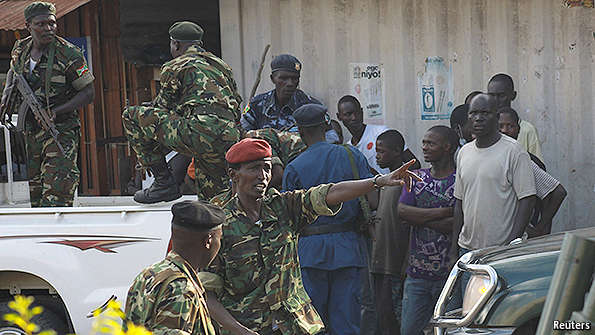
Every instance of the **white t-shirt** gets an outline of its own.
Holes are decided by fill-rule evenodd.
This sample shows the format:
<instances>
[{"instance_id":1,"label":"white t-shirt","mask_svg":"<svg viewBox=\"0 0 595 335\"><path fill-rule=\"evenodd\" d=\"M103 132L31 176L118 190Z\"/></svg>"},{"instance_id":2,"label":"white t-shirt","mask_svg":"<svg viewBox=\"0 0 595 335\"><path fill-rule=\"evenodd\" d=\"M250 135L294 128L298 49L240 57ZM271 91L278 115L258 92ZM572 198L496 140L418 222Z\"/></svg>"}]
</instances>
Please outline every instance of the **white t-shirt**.
<instances>
[{"instance_id":1,"label":"white t-shirt","mask_svg":"<svg viewBox=\"0 0 595 335\"><path fill-rule=\"evenodd\" d=\"M548 173L540 168L535 162L531 161L531 165L533 172L535 180L536 194L537 197L542 200L550 194L550 193L561 183Z\"/></svg>"},{"instance_id":2,"label":"white t-shirt","mask_svg":"<svg viewBox=\"0 0 595 335\"><path fill-rule=\"evenodd\" d=\"M361 152L362 152L371 168L382 174L386 174L391 171L387 168L382 169L378 165L376 159L376 140L379 135L390 129L386 126L382 125L366 125L366 127L359 142L353 145ZM348 138L346 143L351 143L351 138ZM407 150L407 146L405 144L403 151Z\"/></svg>"},{"instance_id":3,"label":"white t-shirt","mask_svg":"<svg viewBox=\"0 0 595 335\"><path fill-rule=\"evenodd\" d=\"M512 231L520 199L536 194L535 181L528 153L521 147L517 141L503 134L500 140L488 148L478 148L475 140L462 147L457 158L457 169L454 196L462 201L464 221L458 242L459 246L472 250L493 246L503 245Z\"/></svg>"}]
</instances>

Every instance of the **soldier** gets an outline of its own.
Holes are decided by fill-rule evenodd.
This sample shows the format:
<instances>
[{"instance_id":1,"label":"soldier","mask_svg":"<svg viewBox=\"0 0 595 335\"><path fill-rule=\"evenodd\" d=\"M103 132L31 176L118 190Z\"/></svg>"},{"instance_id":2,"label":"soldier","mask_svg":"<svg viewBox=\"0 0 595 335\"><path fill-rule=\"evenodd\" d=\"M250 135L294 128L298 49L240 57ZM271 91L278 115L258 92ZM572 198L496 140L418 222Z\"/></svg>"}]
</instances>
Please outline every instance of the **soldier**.
<instances>
[{"instance_id":1,"label":"soldier","mask_svg":"<svg viewBox=\"0 0 595 335\"><path fill-rule=\"evenodd\" d=\"M283 193L267 188L271 178L271 147L265 140L246 138L230 148L225 156L230 167L228 171L236 188L236 194L224 206L226 221L223 228L224 239L219 253L211 267L198 275L207 282L207 303L213 318L221 324L225 334L300 334L317 334L323 330L323 324L304 289L301 278L297 253L297 237L301 229L312 222L320 215L334 215L341 209L341 203L372 191L376 187L402 184L404 179L409 184L416 176L406 170L413 160L391 174L362 180L320 185L309 189Z\"/></svg>"},{"instance_id":2,"label":"soldier","mask_svg":"<svg viewBox=\"0 0 595 335\"><path fill-rule=\"evenodd\" d=\"M57 35L56 10L54 4L45 2L33 2L24 9L26 28L31 35L16 42L11 53L10 73L22 74L31 88L39 102L47 108L59 133L58 140L64 150L64 155L50 134L41 128L31 113L28 113L25 124L25 132L31 207L57 206L73 206L74 190L78 187L80 173L77 164L80 136L80 120L76 110L92 102L94 98L93 76L90 71L81 52L78 48ZM8 97L3 95L1 104L3 109L8 103ZM13 78L9 72L8 78ZM7 87L12 84L7 81ZM12 103L16 107L19 103Z\"/></svg>"},{"instance_id":3,"label":"soldier","mask_svg":"<svg viewBox=\"0 0 595 335\"><path fill-rule=\"evenodd\" d=\"M137 325L142 325L155 334L172 334L174 330L183 331L187 334L198 335L210 335L215 333L206 304L204 289L196 271L209 265L219 250L222 233L221 226L225 219L224 213L219 207L203 202L186 200L173 205L171 209L173 215L172 224L172 249L164 260L152 265L141 272L136 278L128 293L125 311L126 319Z\"/></svg>"},{"instance_id":4,"label":"soldier","mask_svg":"<svg viewBox=\"0 0 595 335\"><path fill-rule=\"evenodd\" d=\"M246 132L246 137L263 139L267 141L271 147L272 153L272 177L269 186L280 190L282 185L282 180L284 172L284 167L306 149L306 146L299 135L295 133L286 131L279 131L273 128L266 128L262 129L254 130ZM232 188L224 191L211 199L210 202L223 207L226 202L230 200L235 192L233 185Z\"/></svg>"},{"instance_id":5,"label":"soldier","mask_svg":"<svg viewBox=\"0 0 595 335\"><path fill-rule=\"evenodd\" d=\"M201 27L193 22L175 22L169 29L171 54L175 58L163 65L161 73L161 90L152 107L134 106L127 108L122 116L126 134L141 163L150 168L155 176L155 180L149 188L135 193L134 200L141 203L151 203L174 200L180 197L181 193L165 161L164 152L174 150L182 154L195 157L197 194L199 198L207 200L224 190L227 184L224 157L225 151L234 143L240 139L239 122L240 115L239 108L241 101L231 69L223 61L201 47L203 31Z\"/></svg>"},{"instance_id":6,"label":"soldier","mask_svg":"<svg viewBox=\"0 0 595 335\"><path fill-rule=\"evenodd\" d=\"M270 78L276 88L266 93L255 96L245 108L241 121L241 125L246 131L265 128L274 128L280 130L290 130L297 133L297 128L294 128L295 121L291 114L298 108L303 105L312 103L321 105L322 103L309 95L298 89L301 69L301 64L298 59L291 55L287 54L283 54L274 58L271 63L271 73Z\"/></svg>"}]
</instances>

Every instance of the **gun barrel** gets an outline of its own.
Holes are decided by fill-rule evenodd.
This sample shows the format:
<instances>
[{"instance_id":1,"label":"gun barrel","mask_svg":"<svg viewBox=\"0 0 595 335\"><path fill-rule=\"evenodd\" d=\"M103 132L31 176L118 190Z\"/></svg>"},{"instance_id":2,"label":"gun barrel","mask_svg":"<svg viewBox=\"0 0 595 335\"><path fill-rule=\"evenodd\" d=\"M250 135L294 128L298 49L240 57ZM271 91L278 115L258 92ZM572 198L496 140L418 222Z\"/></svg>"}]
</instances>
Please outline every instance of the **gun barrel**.
<instances>
[{"instance_id":1,"label":"gun barrel","mask_svg":"<svg viewBox=\"0 0 595 335\"><path fill-rule=\"evenodd\" d=\"M24 100L25 108L19 108L19 123L24 122L28 110L31 110L40 124L43 130L50 133L63 155L65 155L65 152L58 139L59 133L47 111L36 98L35 94L30 87L22 74L16 74L17 84L17 88Z\"/></svg>"}]
</instances>

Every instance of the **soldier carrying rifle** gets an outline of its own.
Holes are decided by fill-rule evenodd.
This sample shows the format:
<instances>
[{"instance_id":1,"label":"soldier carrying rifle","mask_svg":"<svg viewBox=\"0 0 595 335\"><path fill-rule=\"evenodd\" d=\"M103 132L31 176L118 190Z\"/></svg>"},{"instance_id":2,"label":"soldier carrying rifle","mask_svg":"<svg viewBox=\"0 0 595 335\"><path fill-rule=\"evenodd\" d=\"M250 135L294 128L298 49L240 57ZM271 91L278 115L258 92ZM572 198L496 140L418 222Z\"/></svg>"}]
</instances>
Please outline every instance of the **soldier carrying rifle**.
<instances>
[{"instance_id":1,"label":"soldier carrying rifle","mask_svg":"<svg viewBox=\"0 0 595 335\"><path fill-rule=\"evenodd\" d=\"M12 50L10 68L0 106L0 115L4 124L11 114L19 112L19 126L25 135L28 160L28 173L31 203L32 207L59 206L72 206L75 190L78 185L80 173L77 164L80 136L80 120L76 110L92 102L94 98L93 77L80 50L56 34L56 10L54 4L43 2L33 2L25 8L24 15L30 36L17 41Z\"/></svg>"}]
</instances>

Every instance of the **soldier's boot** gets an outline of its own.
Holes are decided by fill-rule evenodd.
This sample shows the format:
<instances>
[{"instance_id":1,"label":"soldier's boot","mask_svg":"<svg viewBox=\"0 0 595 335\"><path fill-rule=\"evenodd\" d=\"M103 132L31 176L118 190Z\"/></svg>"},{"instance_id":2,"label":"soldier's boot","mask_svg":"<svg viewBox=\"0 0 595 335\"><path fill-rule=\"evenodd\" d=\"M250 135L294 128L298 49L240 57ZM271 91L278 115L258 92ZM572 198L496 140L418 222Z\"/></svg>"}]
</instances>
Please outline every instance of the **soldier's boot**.
<instances>
[{"instance_id":1,"label":"soldier's boot","mask_svg":"<svg viewBox=\"0 0 595 335\"><path fill-rule=\"evenodd\" d=\"M165 201L171 201L179 198L182 196L179 187L175 181L171 172L164 158L160 161L150 166L150 168L154 176L155 180L149 188L137 191L134 196L134 201L145 204L150 204Z\"/></svg>"}]
</instances>

